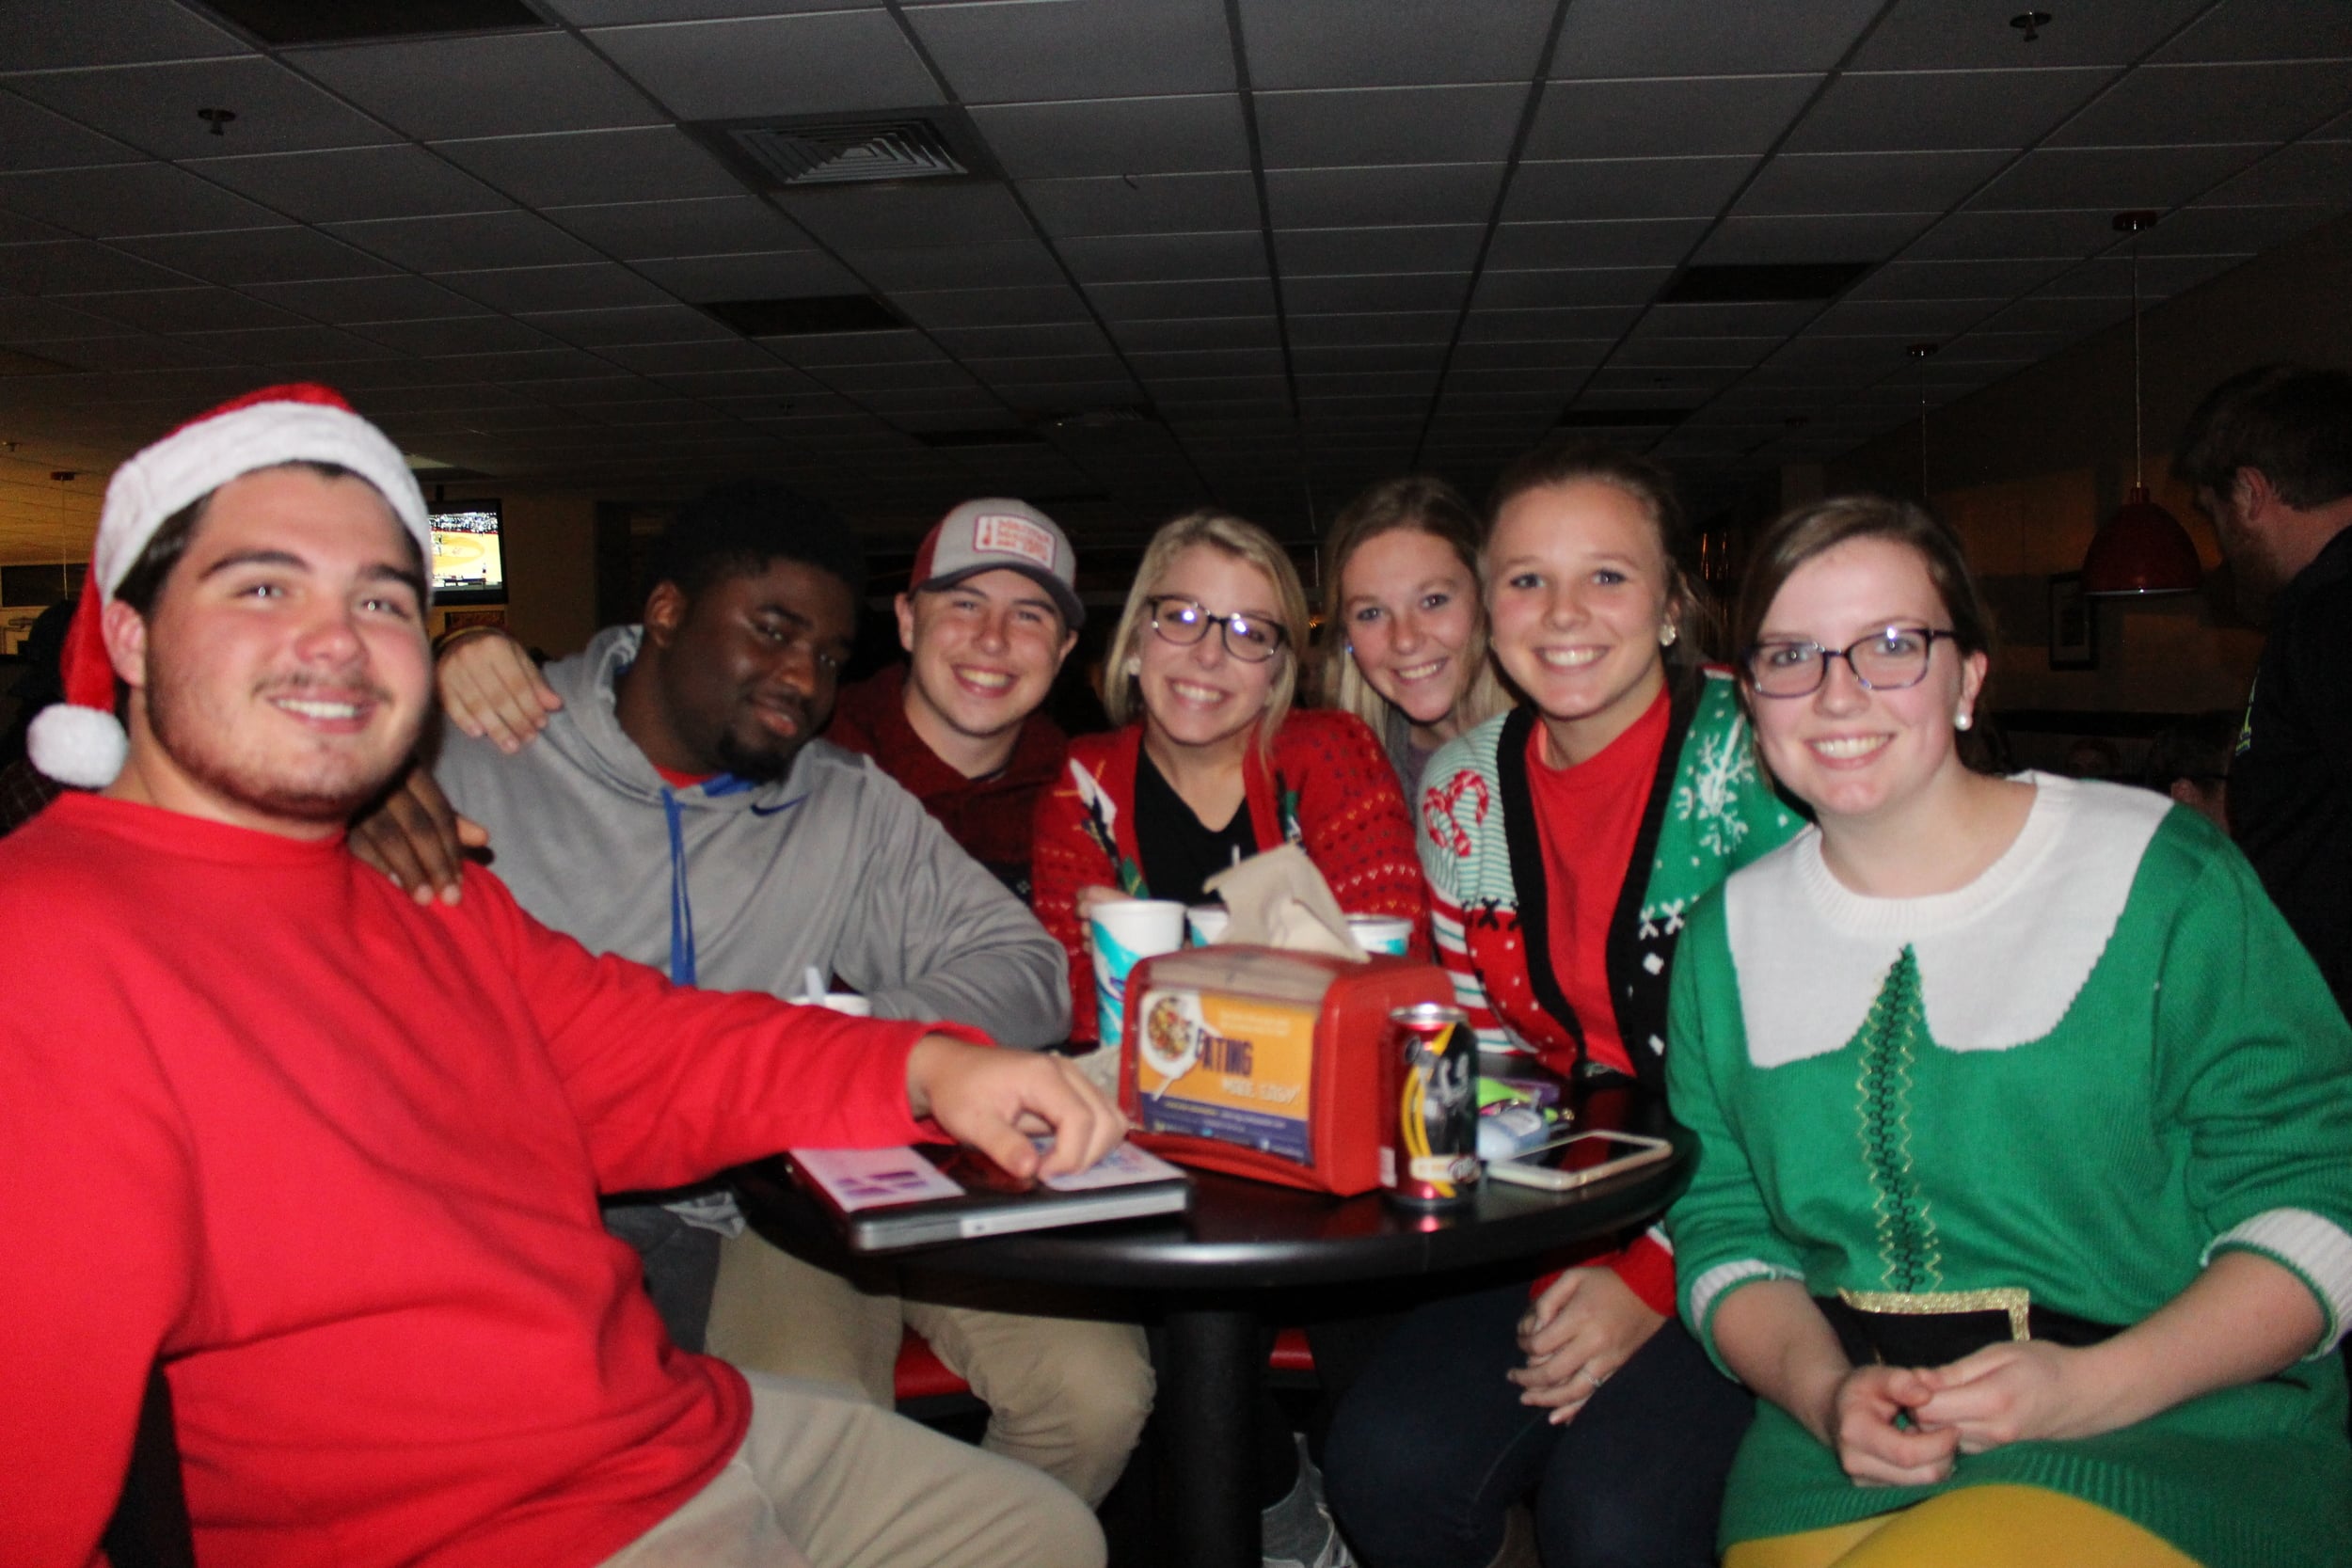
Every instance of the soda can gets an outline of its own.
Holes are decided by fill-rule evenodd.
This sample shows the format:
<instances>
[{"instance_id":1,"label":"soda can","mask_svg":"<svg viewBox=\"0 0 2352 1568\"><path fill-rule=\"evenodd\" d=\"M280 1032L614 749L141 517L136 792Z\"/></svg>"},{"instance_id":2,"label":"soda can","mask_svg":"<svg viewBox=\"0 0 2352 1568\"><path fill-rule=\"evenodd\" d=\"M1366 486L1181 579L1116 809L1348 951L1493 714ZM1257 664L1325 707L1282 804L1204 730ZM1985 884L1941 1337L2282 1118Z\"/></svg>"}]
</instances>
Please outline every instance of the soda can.
<instances>
[{"instance_id":1,"label":"soda can","mask_svg":"<svg viewBox=\"0 0 2352 1568\"><path fill-rule=\"evenodd\" d=\"M1381 1178L1389 1196L1400 1204L1422 1209L1448 1209L1470 1203L1482 1172L1477 1153L1476 1037L1462 1009L1436 1004L1422 1004L1391 1010L1383 1041L1384 1080L1394 1113L1391 1141L1381 1151Z\"/></svg>"}]
</instances>

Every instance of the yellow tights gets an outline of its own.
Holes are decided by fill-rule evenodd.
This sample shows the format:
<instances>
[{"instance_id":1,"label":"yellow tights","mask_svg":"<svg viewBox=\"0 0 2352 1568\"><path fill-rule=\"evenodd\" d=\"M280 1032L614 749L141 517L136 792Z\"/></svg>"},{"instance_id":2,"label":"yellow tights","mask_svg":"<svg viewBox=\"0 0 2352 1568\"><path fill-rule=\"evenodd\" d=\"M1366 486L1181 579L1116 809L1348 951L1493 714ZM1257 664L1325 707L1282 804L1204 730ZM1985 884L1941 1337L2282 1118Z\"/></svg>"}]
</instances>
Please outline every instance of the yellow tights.
<instances>
[{"instance_id":1,"label":"yellow tights","mask_svg":"<svg viewBox=\"0 0 2352 1568\"><path fill-rule=\"evenodd\" d=\"M2198 1568L2193 1560L2123 1517L2064 1494L2026 1485L1983 1485L1943 1494L1915 1506L1840 1527L1745 1542L1729 1548L1723 1568Z\"/></svg>"}]
</instances>

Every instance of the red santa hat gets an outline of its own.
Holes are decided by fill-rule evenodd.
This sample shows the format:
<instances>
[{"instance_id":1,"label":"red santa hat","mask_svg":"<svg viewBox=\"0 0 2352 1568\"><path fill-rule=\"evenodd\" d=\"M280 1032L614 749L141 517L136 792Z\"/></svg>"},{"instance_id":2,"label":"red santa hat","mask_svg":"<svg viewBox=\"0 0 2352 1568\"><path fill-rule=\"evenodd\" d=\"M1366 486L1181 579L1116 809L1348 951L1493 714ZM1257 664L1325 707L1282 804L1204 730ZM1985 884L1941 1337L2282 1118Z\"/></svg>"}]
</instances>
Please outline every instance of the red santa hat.
<instances>
[{"instance_id":1,"label":"red santa hat","mask_svg":"<svg viewBox=\"0 0 2352 1568\"><path fill-rule=\"evenodd\" d=\"M381 494L429 562L433 541L423 498L408 466L394 444L330 388L309 384L275 386L246 394L187 422L135 455L116 471L106 490L91 562L62 652L63 702L42 710L30 728L28 743L32 763L55 781L87 788L103 788L117 777L127 754L127 740L114 712L115 675L103 638L101 612L166 520L231 480L262 468L300 461L337 464L368 482Z\"/></svg>"}]
</instances>

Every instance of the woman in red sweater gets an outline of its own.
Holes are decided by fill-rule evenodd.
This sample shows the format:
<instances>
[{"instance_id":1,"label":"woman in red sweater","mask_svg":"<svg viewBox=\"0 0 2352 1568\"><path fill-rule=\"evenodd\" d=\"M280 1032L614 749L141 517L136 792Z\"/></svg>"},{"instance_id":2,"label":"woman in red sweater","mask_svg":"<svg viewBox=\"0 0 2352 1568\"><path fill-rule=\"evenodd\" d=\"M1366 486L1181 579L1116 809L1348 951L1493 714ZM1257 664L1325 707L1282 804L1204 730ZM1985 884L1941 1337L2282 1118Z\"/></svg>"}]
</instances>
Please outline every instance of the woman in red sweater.
<instances>
[{"instance_id":1,"label":"woman in red sweater","mask_svg":"<svg viewBox=\"0 0 2352 1568\"><path fill-rule=\"evenodd\" d=\"M1147 549L1112 641L1104 704L1120 729L1073 740L1064 777L1040 801L1033 847L1034 911L1070 954L1074 1039L1095 1039L1094 982L1085 937L1085 912L1099 899L1136 895L1200 902L1202 882L1238 859L1292 841L1306 850L1345 911L1406 916L1416 923L1413 952L1426 956L1425 898L1405 802L1382 747L1361 721L1349 714L1292 709L1310 626L1302 586L1280 546L1260 528L1230 515L1199 511L1164 525Z\"/></svg>"}]
</instances>

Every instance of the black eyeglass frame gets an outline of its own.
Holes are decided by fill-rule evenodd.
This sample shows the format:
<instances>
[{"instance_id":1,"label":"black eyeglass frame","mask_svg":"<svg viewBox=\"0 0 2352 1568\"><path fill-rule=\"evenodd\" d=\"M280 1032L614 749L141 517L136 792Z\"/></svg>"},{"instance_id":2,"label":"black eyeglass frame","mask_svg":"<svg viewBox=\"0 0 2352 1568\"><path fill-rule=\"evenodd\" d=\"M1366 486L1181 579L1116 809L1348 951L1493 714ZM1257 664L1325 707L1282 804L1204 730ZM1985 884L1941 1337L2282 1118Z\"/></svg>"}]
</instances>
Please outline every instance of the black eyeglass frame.
<instances>
[{"instance_id":1,"label":"black eyeglass frame","mask_svg":"<svg viewBox=\"0 0 2352 1568\"><path fill-rule=\"evenodd\" d=\"M1756 643L1743 652L1740 667L1750 691L1756 696L1778 700L1809 697L1818 693L1827 679L1831 660L1843 659L1855 681L1863 689L1877 692L1909 689L1923 681L1931 666L1934 644L1939 640L1957 641L1956 630L1896 624L1856 640L1844 649L1829 649L1804 640ZM1897 684L1874 683L1861 672L1853 657L1854 652L1887 637L1891 632L1924 637L1929 644L1914 677ZM1815 679L1803 690L1772 691L1765 689L1754 665L1757 656L1772 647L1809 647L1818 657L1813 662Z\"/></svg>"},{"instance_id":2,"label":"black eyeglass frame","mask_svg":"<svg viewBox=\"0 0 2352 1568\"><path fill-rule=\"evenodd\" d=\"M1236 612L1221 615L1214 613L1191 595L1172 594L1149 595L1144 602L1153 633L1170 644L1182 647L1196 646L1207 637L1212 624L1219 628L1228 656L1251 664L1269 662L1289 645L1288 628L1276 620ZM1197 634L1189 638L1175 635L1162 623L1160 611L1163 604L1179 604L1190 607L1201 615ZM1234 626L1235 622L1271 631L1274 644L1263 653L1248 652L1237 643Z\"/></svg>"}]
</instances>

